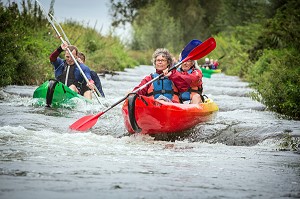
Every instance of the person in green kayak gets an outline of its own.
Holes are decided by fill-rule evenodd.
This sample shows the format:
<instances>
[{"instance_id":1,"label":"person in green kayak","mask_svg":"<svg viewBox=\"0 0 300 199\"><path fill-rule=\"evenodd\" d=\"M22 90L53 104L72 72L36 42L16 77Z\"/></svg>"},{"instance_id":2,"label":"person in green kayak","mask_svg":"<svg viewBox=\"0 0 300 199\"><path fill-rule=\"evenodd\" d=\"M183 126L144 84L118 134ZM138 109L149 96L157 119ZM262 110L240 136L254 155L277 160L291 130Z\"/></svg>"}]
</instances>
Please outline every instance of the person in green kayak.
<instances>
[{"instance_id":1,"label":"person in green kayak","mask_svg":"<svg viewBox=\"0 0 300 199\"><path fill-rule=\"evenodd\" d=\"M205 58L205 61L203 65L201 65L202 68L209 69L209 58Z\"/></svg>"},{"instance_id":2,"label":"person in green kayak","mask_svg":"<svg viewBox=\"0 0 300 199\"><path fill-rule=\"evenodd\" d=\"M80 69L76 66L75 62L67 50L68 47L72 54L76 60L78 55L78 50L76 46L70 45L67 44L67 42L63 42L50 56L50 61L52 64L54 68L55 72L55 78L59 81L69 86L69 88L78 93L89 99L92 99L92 95L91 90L93 90L95 85L94 86L94 82L91 77L91 73L89 67L82 63L78 63L84 74L88 80L90 82L86 83L84 79L84 78L81 73ZM63 51L67 51L65 53L65 60L61 59L59 56Z\"/></svg>"},{"instance_id":3,"label":"person in green kayak","mask_svg":"<svg viewBox=\"0 0 300 199\"><path fill-rule=\"evenodd\" d=\"M91 73L91 77L94 82L94 83L97 88L99 92L102 97L105 97L105 95L103 91L101 81L99 77L95 71L91 70L90 73ZM84 65L86 58L86 57L84 53L82 52L78 52L78 56L77 60L79 63L83 63Z\"/></svg>"}]
</instances>

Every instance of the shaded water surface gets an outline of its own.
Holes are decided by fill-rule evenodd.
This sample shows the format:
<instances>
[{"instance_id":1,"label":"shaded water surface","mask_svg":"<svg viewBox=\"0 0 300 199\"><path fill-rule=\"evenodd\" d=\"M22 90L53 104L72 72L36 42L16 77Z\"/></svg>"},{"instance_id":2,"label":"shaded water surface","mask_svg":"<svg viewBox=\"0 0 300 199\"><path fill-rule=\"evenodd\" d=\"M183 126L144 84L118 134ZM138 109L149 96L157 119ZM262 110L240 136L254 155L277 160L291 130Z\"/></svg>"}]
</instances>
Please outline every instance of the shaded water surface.
<instances>
[{"instance_id":1,"label":"shaded water surface","mask_svg":"<svg viewBox=\"0 0 300 199\"><path fill-rule=\"evenodd\" d=\"M300 121L280 119L276 114L266 111L265 106L252 100L248 97L251 90L246 83L237 78L218 74L213 75L211 79L204 79L204 93L219 105L220 110L212 121L200 125L189 132L188 136L174 142L155 139L149 136L135 135L129 136L124 127L121 111L121 104L100 117L96 125L89 131L85 133L77 133L69 130L68 126L85 115L97 113L107 108L120 99L136 85L141 81L142 77L154 71L152 66L141 66L134 69L128 69L118 75L102 77L103 89L107 97L100 104L94 99L94 104L88 105L78 101L78 108L72 110L67 108L53 109L32 106L33 101L32 96L35 86L9 86L0 90L0 199L19 198L158 198L300 198L300 155L296 152L279 150L284 136L288 133L292 136L300 136Z\"/></svg>"}]
</instances>

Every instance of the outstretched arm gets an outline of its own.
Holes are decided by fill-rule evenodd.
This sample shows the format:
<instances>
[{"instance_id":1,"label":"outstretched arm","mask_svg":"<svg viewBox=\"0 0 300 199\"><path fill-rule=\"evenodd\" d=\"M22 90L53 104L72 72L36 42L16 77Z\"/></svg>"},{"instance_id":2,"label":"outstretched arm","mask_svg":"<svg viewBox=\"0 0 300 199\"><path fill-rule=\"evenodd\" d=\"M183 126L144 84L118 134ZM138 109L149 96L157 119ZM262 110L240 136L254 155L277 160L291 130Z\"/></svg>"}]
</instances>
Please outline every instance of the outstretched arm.
<instances>
[{"instance_id":1,"label":"outstretched arm","mask_svg":"<svg viewBox=\"0 0 300 199\"><path fill-rule=\"evenodd\" d=\"M60 45L62 46L60 46L51 54L49 58L50 60L50 62L55 62L57 59L60 53L64 51L68 46L68 44L66 42L65 40L65 42Z\"/></svg>"}]
</instances>

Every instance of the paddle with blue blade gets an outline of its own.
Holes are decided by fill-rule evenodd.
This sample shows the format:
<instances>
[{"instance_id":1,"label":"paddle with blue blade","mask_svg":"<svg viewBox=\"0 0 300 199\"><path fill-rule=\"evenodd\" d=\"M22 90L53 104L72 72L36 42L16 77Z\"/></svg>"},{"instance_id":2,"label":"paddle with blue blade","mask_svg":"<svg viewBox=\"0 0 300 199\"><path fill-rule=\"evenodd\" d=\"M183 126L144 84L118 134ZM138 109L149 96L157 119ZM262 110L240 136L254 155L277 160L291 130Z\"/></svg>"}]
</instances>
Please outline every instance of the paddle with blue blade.
<instances>
[{"instance_id":1,"label":"paddle with blue blade","mask_svg":"<svg viewBox=\"0 0 300 199\"><path fill-rule=\"evenodd\" d=\"M180 61L186 58L192 50L202 43L200 40L194 40L196 39L192 40L185 46L185 47L182 51L180 55L181 55L181 57L179 61Z\"/></svg>"},{"instance_id":2,"label":"paddle with blue blade","mask_svg":"<svg viewBox=\"0 0 300 199\"><path fill-rule=\"evenodd\" d=\"M202 43L200 40L191 40L182 51L181 53L181 57L179 61L183 60L193 49ZM201 68L202 73L203 77L207 78L211 78L211 76L212 74L204 71L207 71L205 70L204 70Z\"/></svg>"},{"instance_id":3,"label":"paddle with blue blade","mask_svg":"<svg viewBox=\"0 0 300 199\"><path fill-rule=\"evenodd\" d=\"M145 84L139 88L128 94L124 97L102 112L97 113L99 114L93 115L88 115L81 118L68 127L72 130L81 131L86 131L93 127L96 123L99 117L110 110L111 109L116 106L123 101L131 94L136 93L141 90L145 88L148 85L152 83L164 75L163 73L158 76ZM215 39L211 37L199 45L197 46L192 50L188 54L183 60L179 62L168 70L169 72L175 69L181 65L183 63L189 60L197 60L205 56L215 49L216 45Z\"/></svg>"}]
</instances>

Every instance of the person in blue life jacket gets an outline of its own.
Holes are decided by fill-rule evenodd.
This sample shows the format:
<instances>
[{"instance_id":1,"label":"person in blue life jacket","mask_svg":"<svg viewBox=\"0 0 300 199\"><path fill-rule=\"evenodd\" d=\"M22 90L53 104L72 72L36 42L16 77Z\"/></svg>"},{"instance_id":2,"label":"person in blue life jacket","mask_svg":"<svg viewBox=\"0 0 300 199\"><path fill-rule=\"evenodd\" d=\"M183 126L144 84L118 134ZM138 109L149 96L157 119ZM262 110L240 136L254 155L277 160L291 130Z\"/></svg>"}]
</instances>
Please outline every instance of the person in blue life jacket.
<instances>
[{"instance_id":1,"label":"person in blue life jacket","mask_svg":"<svg viewBox=\"0 0 300 199\"><path fill-rule=\"evenodd\" d=\"M91 70L90 73L91 71L91 75L93 82L94 80L95 85L97 88L102 97L105 97L105 95L103 91L101 82L99 77L96 72ZM86 58L85 54L82 52L78 52L78 56L77 60L80 64L81 63L85 64Z\"/></svg>"},{"instance_id":2,"label":"person in blue life jacket","mask_svg":"<svg viewBox=\"0 0 300 199\"><path fill-rule=\"evenodd\" d=\"M180 92L180 100L184 103L186 102L192 104L196 104L204 102L202 94L203 89L202 84L202 71L196 68L195 63L197 63L193 60L189 60L185 62L177 69L177 70L183 75L190 80L190 87L188 90L184 92Z\"/></svg>"},{"instance_id":3,"label":"person in blue life jacket","mask_svg":"<svg viewBox=\"0 0 300 199\"><path fill-rule=\"evenodd\" d=\"M80 94L89 99L92 99L92 94L91 90L93 90L95 85L94 86L94 81L92 80L91 73L89 67L85 65L82 63L78 63L84 74L88 80L87 84L84 78L82 75L80 70L75 63L75 62L67 50L68 47L75 59L77 59L78 54L78 50L76 46L70 45L69 46L67 42L63 42L50 56L50 61L54 67L56 80L57 80L65 84L72 90ZM65 58L64 60L59 57L60 53L64 52L62 51L66 51L65 54Z\"/></svg>"},{"instance_id":4,"label":"person in blue life jacket","mask_svg":"<svg viewBox=\"0 0 300 199\"><path fill-rule=\"evenodd\" d=\"M166 101L172 101L170 102L180 103L179 97L179 93L187 90L190 86L190 82L185 80L185 76L181 75L177 70L173 70L169 72L168 69L173 66L173 62L172 57L168 50L164 48L159 48L155 50L152 56L152 62L156 72L151 73L151 74L146 76L140 83L140 84L134 87L133 91L138 89L146 84L163 73L164 75L158 79L137 92L137 95L148 96L154 99Z\"/></svg>"}]
</instances>

